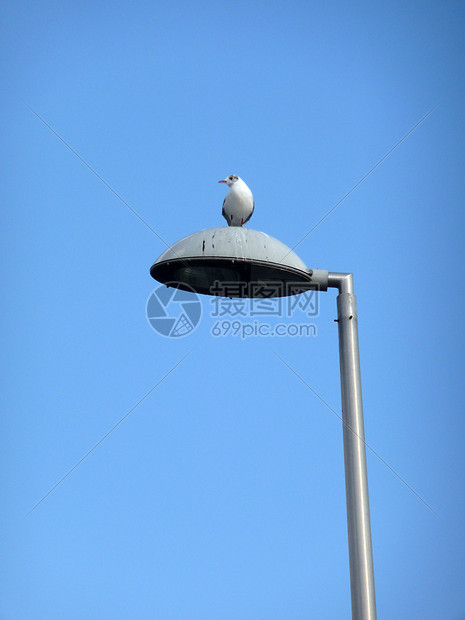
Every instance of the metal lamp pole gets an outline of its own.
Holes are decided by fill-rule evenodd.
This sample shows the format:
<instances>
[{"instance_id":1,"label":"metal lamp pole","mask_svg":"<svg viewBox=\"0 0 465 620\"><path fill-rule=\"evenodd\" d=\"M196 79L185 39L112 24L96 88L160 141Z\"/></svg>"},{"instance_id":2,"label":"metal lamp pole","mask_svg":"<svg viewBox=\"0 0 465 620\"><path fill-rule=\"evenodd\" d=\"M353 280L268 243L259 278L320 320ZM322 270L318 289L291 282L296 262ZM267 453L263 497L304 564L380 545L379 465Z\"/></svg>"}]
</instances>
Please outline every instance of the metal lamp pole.
<instances>
[{"instance_id":1,"label":"metal lamp pole","mask_svg":"<svg viewBox=\"0 0 465 620\"><path fill-rule=\"evenodd\" d=\"M367 476L359 353L356 299L353 290L353 275L346 273L328 273L328 286L339 290L337 301L342 410L344 455L348 533L352 613L353 620L376 620L376 609L373 562Z\"/></svg>"}]
</instances>

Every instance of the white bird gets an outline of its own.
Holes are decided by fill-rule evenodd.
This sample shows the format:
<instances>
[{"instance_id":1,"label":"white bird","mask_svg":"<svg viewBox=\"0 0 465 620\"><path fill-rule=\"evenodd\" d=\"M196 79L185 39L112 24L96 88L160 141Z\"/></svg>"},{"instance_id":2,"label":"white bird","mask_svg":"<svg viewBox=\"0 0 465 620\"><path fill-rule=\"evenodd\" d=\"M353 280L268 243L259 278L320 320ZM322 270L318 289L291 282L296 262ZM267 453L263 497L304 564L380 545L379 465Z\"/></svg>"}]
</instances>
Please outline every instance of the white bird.
<instances>
[{"instance_id":1,"label":"white bird","mask_svg":"<svg viewBox=\"0 0 465 620\"><path fill-rule=\"evenodd\" d=\"M231 174L223 180L220 180L219 183L226 183L230 189L224 200L222 210L222 214L229 226L236 226L241 227L250 220L254 210L254 199L251 191L244 181L236 175Z\"/></svg>"}]
</instances>

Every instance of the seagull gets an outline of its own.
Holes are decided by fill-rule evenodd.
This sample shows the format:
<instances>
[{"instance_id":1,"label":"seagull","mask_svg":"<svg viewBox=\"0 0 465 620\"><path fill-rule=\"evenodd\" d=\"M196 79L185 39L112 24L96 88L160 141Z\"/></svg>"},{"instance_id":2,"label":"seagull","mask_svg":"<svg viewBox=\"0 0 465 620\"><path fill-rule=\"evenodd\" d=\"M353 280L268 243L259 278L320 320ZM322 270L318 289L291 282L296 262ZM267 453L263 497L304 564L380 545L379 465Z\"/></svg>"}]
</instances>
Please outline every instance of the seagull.
<instances>
[{"instance_id":1,"label":"seagull","mask_svg":"<svg viewBox=\"0 0 465 620\"><path fill-rule=\"evenodd\" d=\"M226 183L230 189L224 200L222 210L222 214L229 226L234 226L241 227L250 220L254 210L254 199L251 191L244 181L236 175L231 174L223 180L220 180L219 183Z\"/></svg>"}]
</instances>

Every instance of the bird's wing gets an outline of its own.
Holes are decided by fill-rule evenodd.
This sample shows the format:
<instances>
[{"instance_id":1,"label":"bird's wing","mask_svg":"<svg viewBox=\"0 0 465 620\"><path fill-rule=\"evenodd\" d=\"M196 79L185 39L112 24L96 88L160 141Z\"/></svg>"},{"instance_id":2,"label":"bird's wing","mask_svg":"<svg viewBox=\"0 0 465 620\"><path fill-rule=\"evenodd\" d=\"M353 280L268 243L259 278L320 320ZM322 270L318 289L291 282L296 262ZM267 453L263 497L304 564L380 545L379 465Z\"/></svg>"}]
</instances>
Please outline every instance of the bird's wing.
<instances>
[{"instance_id":1,"label":"bird's wing","mask_svg":"<svg viewBox=\"0 0 465 620\"><path fill-rule=\"evenodd\" d=\"M252 210L248 217L244 220L243 224L245 224L249 221L253 214L255 206L255 202L254 200Z\"/></svg>"},{"instance_id":2,"label":"bird's wing","mask_svg":"<svg viewBox=\"0 0 465 620\"><path fill-rule=\"evenodd\" d=\"M226 214L224 207L226 201L226 197L223 202L222 209L222 215L225 219L227 222L229 226L230 222Z\"/></svg>"}]
</instances>

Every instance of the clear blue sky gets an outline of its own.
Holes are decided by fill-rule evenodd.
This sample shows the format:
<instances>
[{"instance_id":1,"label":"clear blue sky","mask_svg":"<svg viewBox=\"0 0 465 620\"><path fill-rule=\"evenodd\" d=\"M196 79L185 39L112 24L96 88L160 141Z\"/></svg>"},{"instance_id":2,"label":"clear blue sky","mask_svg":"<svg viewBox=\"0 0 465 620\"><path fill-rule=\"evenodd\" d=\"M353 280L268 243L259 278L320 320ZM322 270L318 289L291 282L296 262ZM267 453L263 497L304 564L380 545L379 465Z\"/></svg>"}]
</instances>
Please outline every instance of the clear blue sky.
<instances>
[{"instance_id":1,"label":"clear blue sky","mask_svg":"<svg viewBox=\"0 0 465 620\"><path fill-rule=\"evenodd\" d=\"M249 225L292 246L430 110L434 110L338 207L296 250L308 266L355 273L367 443L424 499L424 503L369 450L368 465L378 615L381 619L465 619L465 459L463 286L465 158L465 8L461 2L307 2L37 3L20 1L2 6L2 307L2 499L0 512L2 573L1 619L339 619L351 617L341 425L336 416L277 359L273 349L338 413L340 404L335 291L322 294L316 338L213 338L210 299L204 298L200 327L184 339L163 339L146 322L145 303L155 285L148 268L166 247L28 108L43 117L168 244L202 228L222 226L221 205L226 188L216 182L231 172L242 176L254 193L257 208ZM190 350L190 355L27 517L28 511Z\"/></svg>"}]
</instances>

